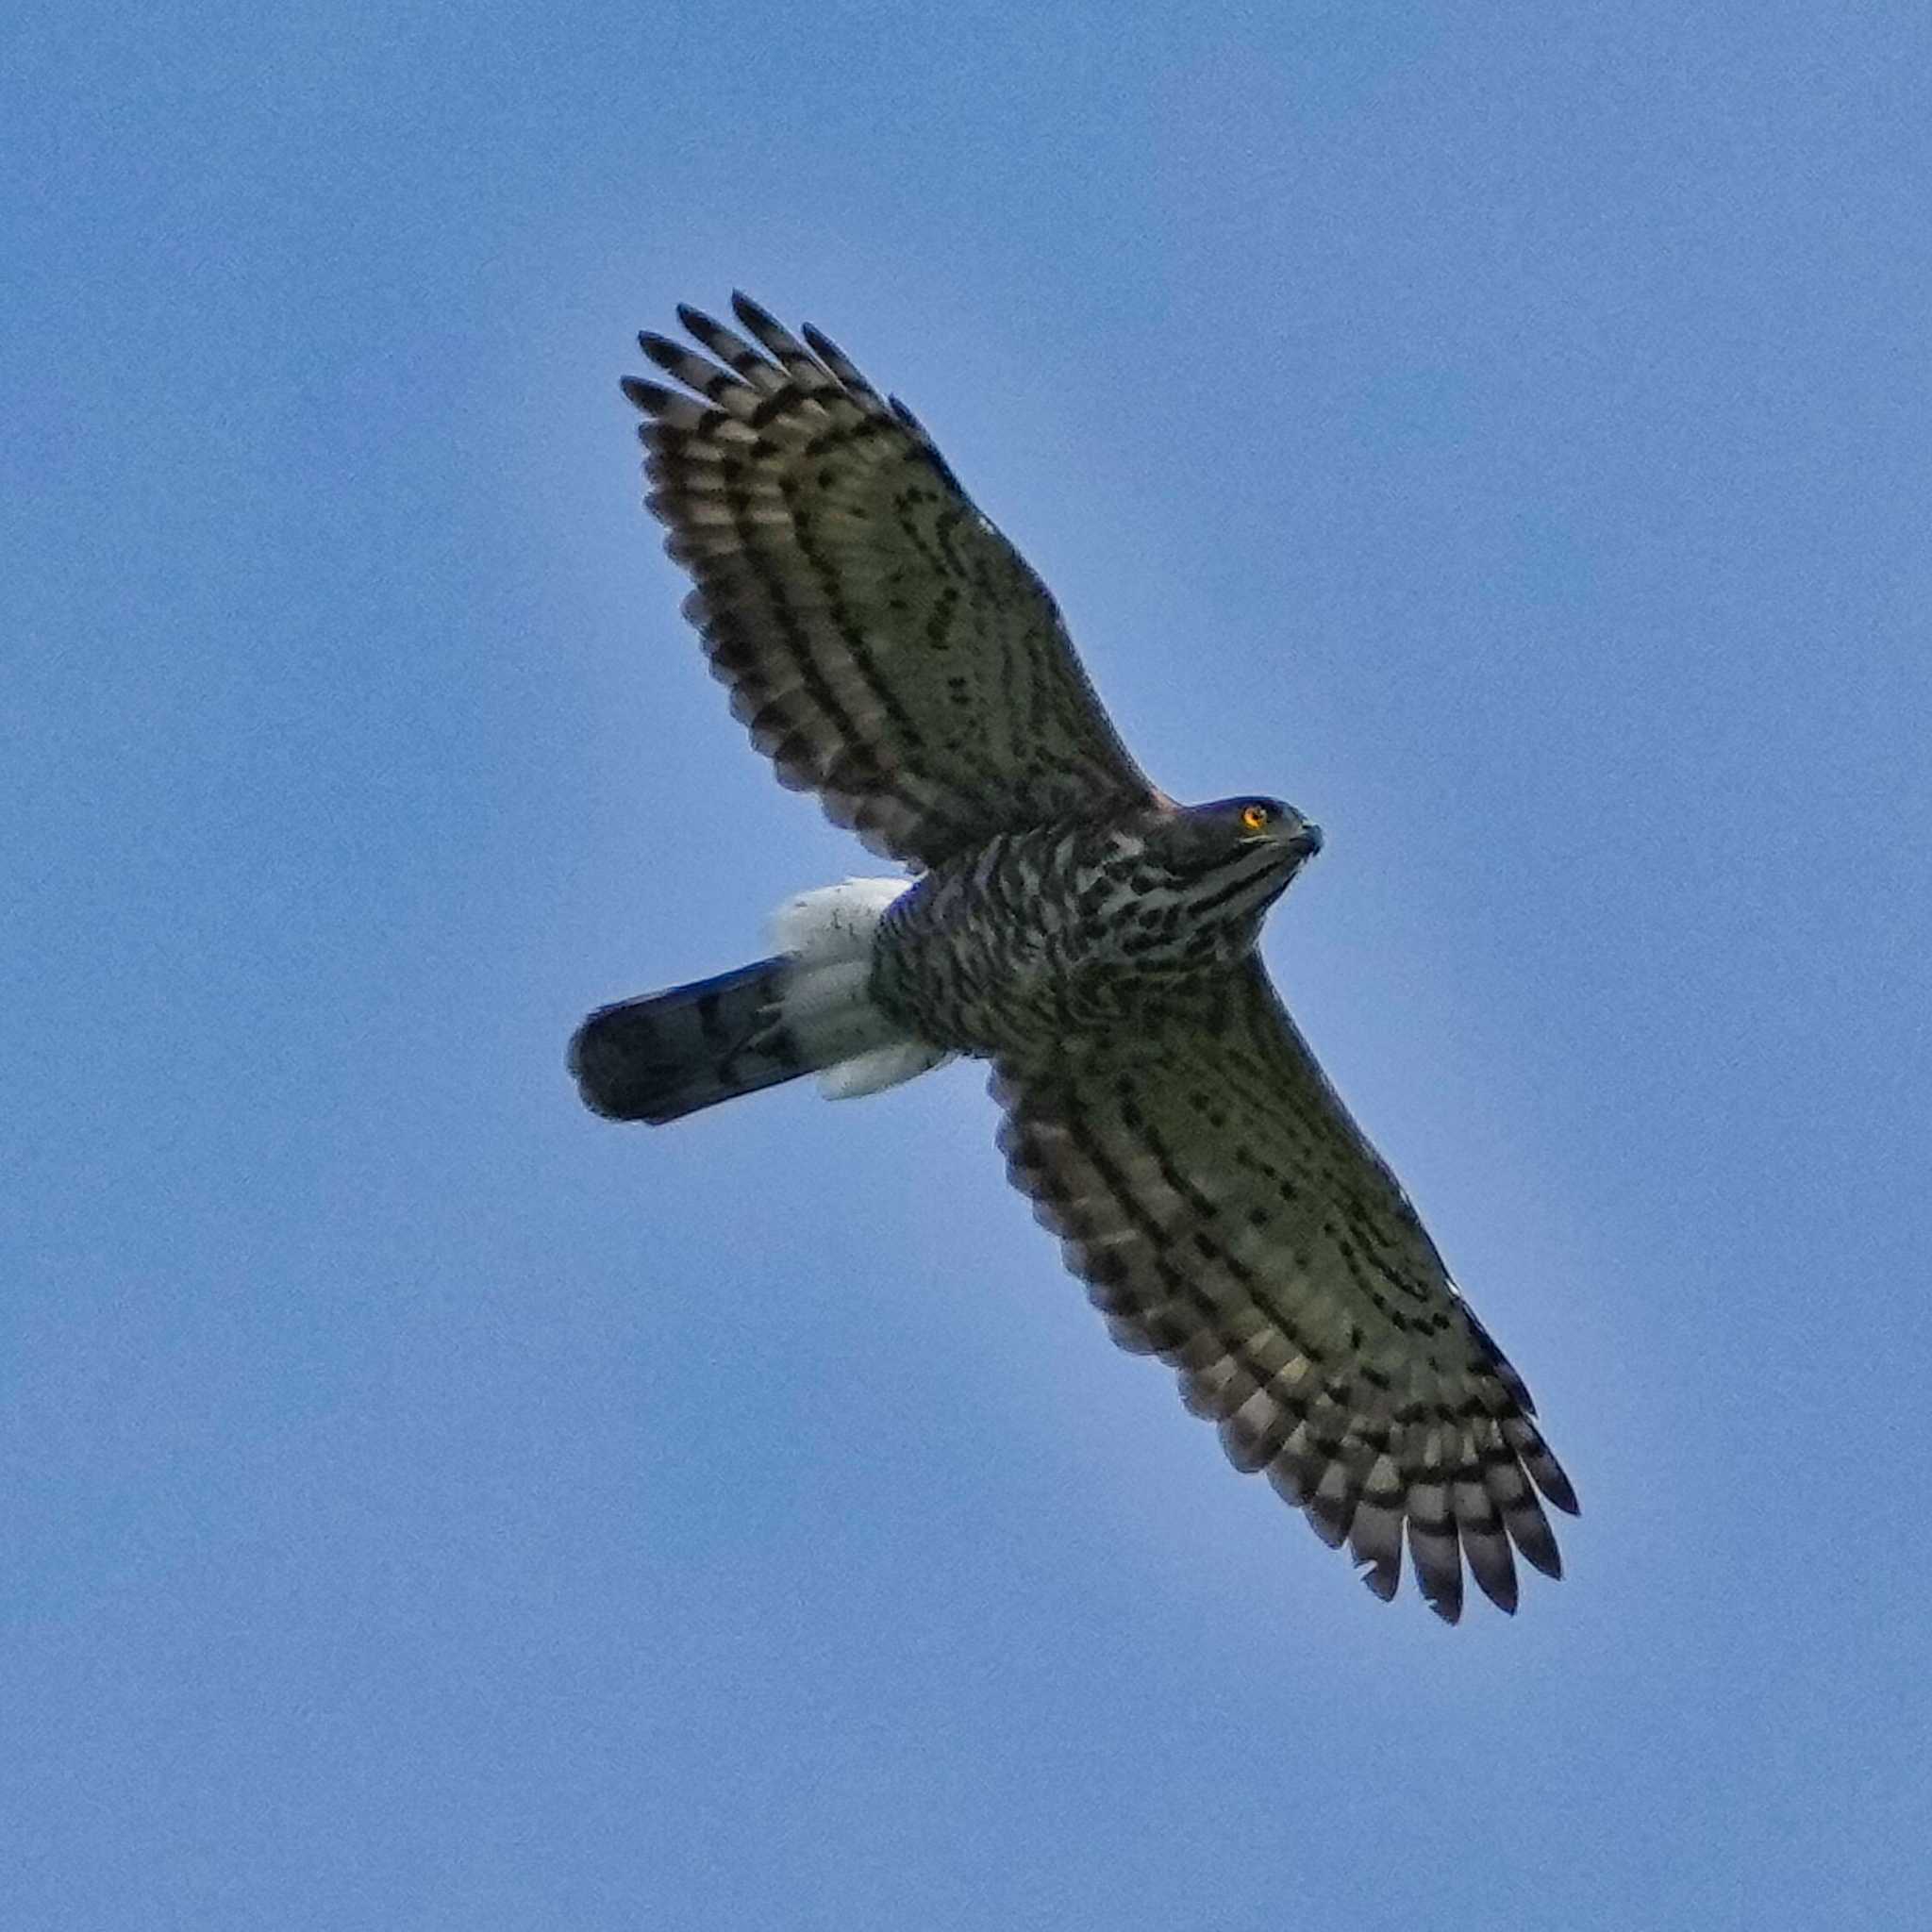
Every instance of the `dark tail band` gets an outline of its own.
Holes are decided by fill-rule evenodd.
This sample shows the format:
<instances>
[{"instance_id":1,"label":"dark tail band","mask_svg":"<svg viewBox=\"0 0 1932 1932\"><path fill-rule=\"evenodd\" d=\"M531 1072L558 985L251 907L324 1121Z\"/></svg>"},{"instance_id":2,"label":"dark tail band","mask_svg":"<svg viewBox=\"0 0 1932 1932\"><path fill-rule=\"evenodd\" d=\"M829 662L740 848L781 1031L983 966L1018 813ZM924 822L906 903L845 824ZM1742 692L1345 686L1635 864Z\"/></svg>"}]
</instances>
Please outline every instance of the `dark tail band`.
<instances>
[{"instance_id":1,"label":"dark tail band","mask_svg":"<svg viewBox=\"0 0 1932 1932\"><path fill-rule=\"evenodd\" d=\"M586 1019L570 1044L569 1064L586 1104L600 1115L618 1120L664 1123L748 1092L785 1082L812 1070L779 1018L779 997L786 960L774 958L708 979L603 1008Z\"/></svg>"}]
</instances>

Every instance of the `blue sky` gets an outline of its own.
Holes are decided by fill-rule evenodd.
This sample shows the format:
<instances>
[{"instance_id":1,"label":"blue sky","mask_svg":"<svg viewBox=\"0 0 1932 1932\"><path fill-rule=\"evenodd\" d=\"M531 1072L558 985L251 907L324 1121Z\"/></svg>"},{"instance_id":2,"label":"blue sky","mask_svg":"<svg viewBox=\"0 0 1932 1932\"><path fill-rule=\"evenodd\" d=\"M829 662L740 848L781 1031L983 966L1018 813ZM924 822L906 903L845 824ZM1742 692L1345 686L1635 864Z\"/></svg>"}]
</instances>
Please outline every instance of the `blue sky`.
<instances>
[{"instance_id":1,"label":"blue sky","mask_svg":"<svg viewBox=\"0 0 1932 1932\"><path fill-rule=\"evenodd\" d=\"M16 9L0 58L4 924L0 1399L0 1923L24 1927L1490 1927L1905 1925L1923 1910L1932 1819L1920 1450L1931 1358L1926 883L1931 34L1914 7L100 7ZM1584 1500L1563 1582L1445 1631L1411 1591L1385 1609L1103 1329L1004 1178L973 1069L841 1108L791 1090L656 1134L594 1122L566 1084L563 1042L592 1003L751 958L780 898L874 863L768 778L705 675L640 496L625 374L636 330L740 285L825 329L925 419L965 481L1052 584L1130 743L1178 794L1277 791L1323 822L1329 844L1272 921L1266 953L1318 1049L1527 1379Z\"/></svg>"}]
</instances>

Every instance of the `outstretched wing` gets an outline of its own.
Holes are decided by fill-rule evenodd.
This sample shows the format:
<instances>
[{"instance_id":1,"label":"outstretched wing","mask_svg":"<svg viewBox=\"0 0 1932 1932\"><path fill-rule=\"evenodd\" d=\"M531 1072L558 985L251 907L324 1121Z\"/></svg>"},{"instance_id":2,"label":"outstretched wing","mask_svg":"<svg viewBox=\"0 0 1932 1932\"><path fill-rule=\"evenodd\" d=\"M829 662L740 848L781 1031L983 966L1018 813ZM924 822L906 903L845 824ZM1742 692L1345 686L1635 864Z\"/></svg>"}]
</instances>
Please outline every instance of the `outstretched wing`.
<instances>
[{"instance_id":1,"label":"outstretched wing","mask_svg":"<svg viewBox=\"0 0 1932 1932\"><path fill-rule=\"evenodd\" d=\"M1081 668L1051 595L1021 557L968 498L921 426L896 399L887 403L828 339L808 326L803 343L741 294L733 308L758 348L693 308L679 308L680 319L716 363L656 334L639 338L645 354L693 394L628 377L624 391L643 413L650 509L668 526L667 550L696 580L686 607L737 714L790 788L817 791L834 822L854 826L873 849L926 866L997 831L1148 804L1158 795L1121 744Z\"/></svg>"},{"instance_id":2,"label":"outstretched wing","mask_svg":"<svg viewBox=\"0 0 1932 1932\"><path fill-rule=\"evenodd\" d=\"M1546 1575L1561 1574L1557 1548L1537 1493L1574 1514L1574 1491L1538 1431L1526 1389L1462 1299L1400 1186L1346 1112L1256 961L1189 1013L1067 1065L998 1067L992 1091L1009 1112L1000 1138L1013 1181L1031 1197L1121 1345L1175 1365L1188 1407L1218 1422L1225 1452L1240 1470L1262 1470L1332 1547L1347 1540L1368 1588L1386 1600L1398 1589L1404 1529L1420 1589L1434 1611L1454 1623L1463 1605L1463 1560L1490 1599L1512 1611L1518 1589L1511 1545Z\"/></svg>"}]
</instances>

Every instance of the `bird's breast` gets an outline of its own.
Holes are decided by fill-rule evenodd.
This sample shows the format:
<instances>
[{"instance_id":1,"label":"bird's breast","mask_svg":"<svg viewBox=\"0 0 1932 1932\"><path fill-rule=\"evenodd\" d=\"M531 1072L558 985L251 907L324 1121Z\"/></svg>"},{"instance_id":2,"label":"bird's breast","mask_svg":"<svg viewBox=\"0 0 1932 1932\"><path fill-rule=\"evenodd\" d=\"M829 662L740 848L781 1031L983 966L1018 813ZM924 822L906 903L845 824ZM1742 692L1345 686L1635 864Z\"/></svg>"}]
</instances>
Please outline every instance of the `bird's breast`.
<instances>
[{"instance_id":1,"label":"bird's breast","mask_svg":"<svg viewBox=\"0 0 1932 1932\"><path fill-rule=\"evenodd\" d=\"M871 984L872 996L891 1017L935 1045L983 1058L1055 1051L1141 1024L1182 987L1225 963L1186 947L1181 910L1129 858L1114 865L1078 831L1008 835L934 869L894 904L880 925Z\"/></svg>"}]
</instances>

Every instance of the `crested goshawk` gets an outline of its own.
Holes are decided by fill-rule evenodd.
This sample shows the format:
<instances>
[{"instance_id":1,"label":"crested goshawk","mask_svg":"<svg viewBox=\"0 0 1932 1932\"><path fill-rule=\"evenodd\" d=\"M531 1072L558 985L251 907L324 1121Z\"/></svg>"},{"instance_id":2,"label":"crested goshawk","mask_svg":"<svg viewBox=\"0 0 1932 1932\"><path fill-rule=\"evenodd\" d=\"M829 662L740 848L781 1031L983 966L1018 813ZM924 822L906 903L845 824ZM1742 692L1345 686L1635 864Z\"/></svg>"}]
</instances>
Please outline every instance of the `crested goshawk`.
<instances>
[{"instance_id":1,"label":"crested goshawk","mask_svg":"<svg viewBox=\"0 0 1932 1932\"><path fill-rule=\"evenodd\" d=\"M1053 599L1024 560L968 498L919 422L809 325L800 341L741 295L732 305L751 341L688 307L679 319L713 359L648 332L641 347L681 389L632 378L654 512L695 586L684 606L734 711L787 786L817 792L830 817L913 874L807 892L775 915L776 956L723 975L602 1008L575 1036L570 1061L587 1104L610 1118L660 1122L811 1072L833 1095L873 1092L960 1054L990 1061L1008 1168L1123 1346L1174 1365L1188 1407L1214 1421L1237 1468L1262 1472L1384 1599L1397 1590L1405 1536L1422 1594L1446 1621L1460 1614L1464 1569L1506 1610L1518 1599L1514 1551L1553 1577L1559 1555L1539 1496L1574 1514L1574 1492L1540 1434L1524 1385L1460 1296L1403 1190L1342 1107L1278 999L1256 951L1263 915L1322 842L1316 825L1267 796L1181 807L1149 781L1122 744L1083 673Z\"/></svg>"}]
</instances>

